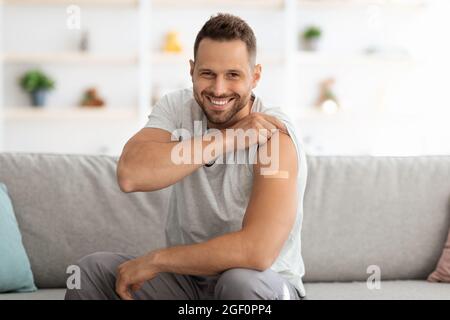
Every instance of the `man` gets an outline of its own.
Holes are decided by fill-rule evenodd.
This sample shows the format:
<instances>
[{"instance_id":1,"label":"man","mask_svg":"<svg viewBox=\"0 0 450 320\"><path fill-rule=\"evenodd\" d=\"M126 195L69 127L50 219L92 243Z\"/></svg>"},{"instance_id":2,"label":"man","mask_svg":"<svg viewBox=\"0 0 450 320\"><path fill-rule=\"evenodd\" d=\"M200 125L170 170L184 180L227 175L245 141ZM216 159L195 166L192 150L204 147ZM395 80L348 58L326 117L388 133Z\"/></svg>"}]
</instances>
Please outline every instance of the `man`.
<instances>
[{"instance_id":1,"label":"man","mask_svg":"<svg viewBox=\"0 0 450 320\"><path fill-rule=\"evenodd\" d=\"M292 125L279 108L266 108L252 92L261 77L261 66L256 64L256 40L252 30L241 18L227 14L218 14L207 21L198 34L194 46L194 61L190 60L190 72L194 88L177 91L164 96L155 106L146 126L128 141L119 160L117 171L119 186L123 192L149 192L173 185L166 229L167 248L158 249L140 257L105 252L88 255L77 262L81 270L81 289L67 290L66 299L302 299L305 293L301 278L304 273L300 244L303 200L307 172L305 154L294 133ZM248 160L240 162L235 159Z\"/></svg>"}]
</instances>

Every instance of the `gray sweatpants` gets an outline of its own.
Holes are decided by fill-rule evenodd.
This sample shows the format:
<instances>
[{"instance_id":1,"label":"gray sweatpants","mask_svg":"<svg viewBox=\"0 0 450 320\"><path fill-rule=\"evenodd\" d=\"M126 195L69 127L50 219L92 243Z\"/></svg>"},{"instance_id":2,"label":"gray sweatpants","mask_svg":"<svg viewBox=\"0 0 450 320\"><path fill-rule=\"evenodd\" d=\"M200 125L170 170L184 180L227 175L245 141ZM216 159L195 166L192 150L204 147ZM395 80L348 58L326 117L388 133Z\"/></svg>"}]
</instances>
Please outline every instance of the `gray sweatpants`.
<instances>
[{"instance_id":1,"label":"gray sweatpants","mask_svg":"<svg viewBox=\"0 0 450 320\"><path fill-rule=\"evenodd\" d=\"M161 300L206 300L210 299L221 300L239 300L243 299L254 300L299 300L300 296L294 286L277 273L269 269L262 272L250 269L234 268L214 276L195 276L170 273L161 273L151 280L145 282L141 289L132 293L134 299ZM121 299L115 292L116 273L119 265L135 257L119 253L99 252L84 257L76 263L80 267L81 275L80 289L68 289L65 296L65 300L86 299Z\"/></svg>"}]
</instances>

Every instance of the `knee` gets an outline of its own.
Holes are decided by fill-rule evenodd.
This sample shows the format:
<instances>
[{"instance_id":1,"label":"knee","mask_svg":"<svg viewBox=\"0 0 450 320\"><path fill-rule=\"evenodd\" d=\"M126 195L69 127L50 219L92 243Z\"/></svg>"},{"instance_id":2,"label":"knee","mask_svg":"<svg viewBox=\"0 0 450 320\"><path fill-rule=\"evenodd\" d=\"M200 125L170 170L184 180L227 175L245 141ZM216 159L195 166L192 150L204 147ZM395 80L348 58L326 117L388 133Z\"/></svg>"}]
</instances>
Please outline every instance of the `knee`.
<instances>
[{"instance_id":1,"label":"knee","mask_svg":"<svg viewBox=\"0 0 450 320\"><path fill-rule=\"evenodd\" d=\"M114 268L115 254L110 252L97 252L90 254L83 257L76 262L76 264L80 269L82 273L89 273L87 274L102 272L109 269Z\"/></svg>"},{"instance_id":2,"label":"knee","mask_svg":"<svg viewBox=\"0 0 450 320\"><path fill-rule=\"evenodd\" d=\"M97 252L85 256L78 260L74 265L79 267L79 272L69 277L71 278L78 277L78 280L70 279L74 281L69 283L69 278L67 280L67 288L65 296L65 300L93 299L97 299L97 288L99 283L102 283L109 278L114 277L115 271L117 269L116 264L115 254L108 252Z\"/></svg>"},{"instance_id":3,"label":"knee","mask_svg":"<svg viewBox=\"0 0 450 320\"><path fill-rule=\"evenodd\" d=\"M248 300L271 299L272 297L267 297L265 292L264 295L261 290L257 289L263 285L263 276L264 272L249 269L237 268L233 268L222 273L217 282L214 293L215 299L222 300Z\"/></svg>"}]
</instances>

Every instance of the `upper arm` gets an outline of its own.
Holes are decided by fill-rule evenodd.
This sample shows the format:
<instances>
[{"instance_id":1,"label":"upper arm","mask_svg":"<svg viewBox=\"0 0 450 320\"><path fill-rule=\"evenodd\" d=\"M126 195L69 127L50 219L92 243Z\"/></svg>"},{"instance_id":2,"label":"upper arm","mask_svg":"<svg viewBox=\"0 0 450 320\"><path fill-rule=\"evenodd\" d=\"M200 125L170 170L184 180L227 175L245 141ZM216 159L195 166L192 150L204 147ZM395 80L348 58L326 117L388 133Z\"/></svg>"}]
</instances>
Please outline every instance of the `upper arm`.
<instances>
[{"instance_id":1,"label":"upper arm","mask_svg":"<svg viewBox=\"0 0 450 320\"><path fill-rule=\"evenodd\" d=\"M149 141L160 142L171 142L171 134L170 132L163 129L155 128L143 128L128 140L127 144L129 143L131 144L137 142L145 142Z\"/></svg>"},{"instance_id":2,"label":"upper arm","mask_svg":"<svg viewBox=\"0 0 450 320\"><path fill-rule=\"evenodd\" d=\"M254 175L253 188L243 222L242 230L251 244L248 250L253 250L252 254L267 267L271 265L278 255L287 239L295 221L298 202L297 177L298 167L297 152L291 138L283 133L277 133L265 144L259 147L257 162L253 167ZM271 158L270 165L264 160Z\"/></svg>"}]
</instances>

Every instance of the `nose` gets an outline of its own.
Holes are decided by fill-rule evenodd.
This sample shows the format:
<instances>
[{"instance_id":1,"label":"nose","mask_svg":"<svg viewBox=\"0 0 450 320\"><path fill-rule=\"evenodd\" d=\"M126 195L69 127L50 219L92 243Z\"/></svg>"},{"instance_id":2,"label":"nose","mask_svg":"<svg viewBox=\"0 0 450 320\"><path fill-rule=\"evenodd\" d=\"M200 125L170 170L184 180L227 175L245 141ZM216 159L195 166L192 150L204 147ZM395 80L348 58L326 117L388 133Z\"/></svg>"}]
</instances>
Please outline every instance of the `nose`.
<instances>
[{"instance_id":1,"label":"nose","mask_svg":"<svg viewBox=\"0 0 450 320\"><path fill-rule=\"evenodd\" d=\"M221 77L216 77L213 86L213 92L215 97L219 97L227 95L226 94L226 81Z\"/></svg>"}]
</instances>

